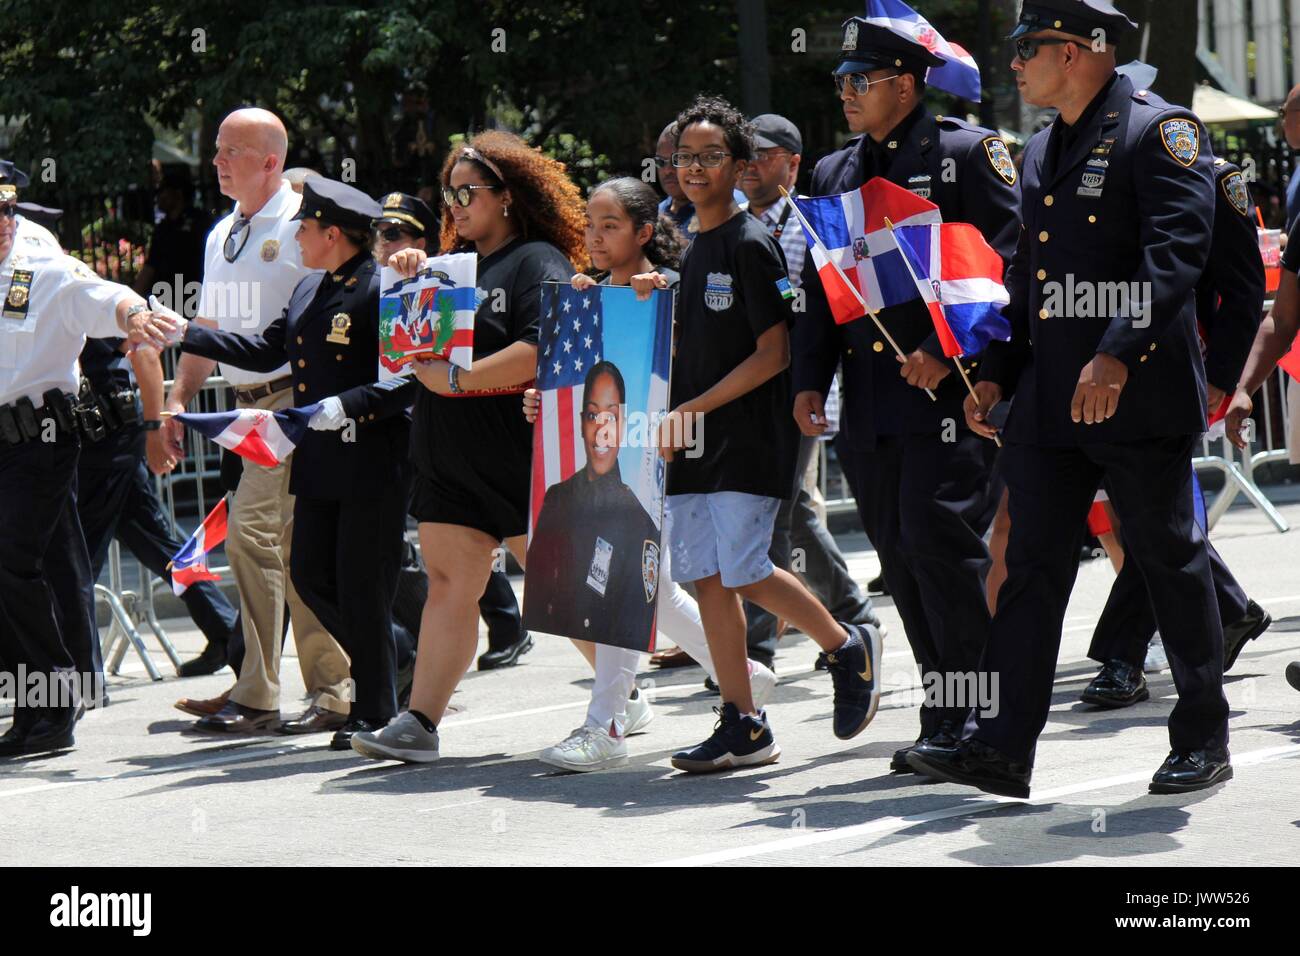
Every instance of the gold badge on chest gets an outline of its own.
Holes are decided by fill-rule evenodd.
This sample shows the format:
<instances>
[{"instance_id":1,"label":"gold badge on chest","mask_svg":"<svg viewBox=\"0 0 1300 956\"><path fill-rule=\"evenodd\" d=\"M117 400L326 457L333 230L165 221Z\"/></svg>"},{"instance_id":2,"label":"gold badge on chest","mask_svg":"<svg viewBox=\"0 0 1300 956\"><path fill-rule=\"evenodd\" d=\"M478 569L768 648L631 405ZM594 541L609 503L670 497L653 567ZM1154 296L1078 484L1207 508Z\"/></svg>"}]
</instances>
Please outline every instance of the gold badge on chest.
<instances>
[{"instance_id":1,"label":"gold badge on chest","mask_svg":"<svg viewBox=\"0 0 1300 956\"><path fill-rule=\"evenodd\" d=\"M8 319L23 320L27 317L30 293L30 288L33 277L32 271L26 270L14 270L8 292L4 301L3 316Z\"/></svg>"},{"instance_id":2,"label":"gold badge on chest","mask_svg":"<svg viewBox=\"0 0 1300 956\"><path fill-rule=\"evenodd\" d=\"M326 341L333 344L346 345L350 344L349 332L352 320L348 314L340 313L335 315L331 321L332 330L327 336Z\"/></svg>"},{"instance_id":3,"label":"gold badge on chest","mask_svg":"<svg viewBox=\"0 0 1300 956\"><path fill-rule=\"evenodd\" d=\"M272 262L277 258L280 246L279 241L274 239L268 239L262 244L261 251L261 259L265 262Z\"/></svg>"}]
</instances>

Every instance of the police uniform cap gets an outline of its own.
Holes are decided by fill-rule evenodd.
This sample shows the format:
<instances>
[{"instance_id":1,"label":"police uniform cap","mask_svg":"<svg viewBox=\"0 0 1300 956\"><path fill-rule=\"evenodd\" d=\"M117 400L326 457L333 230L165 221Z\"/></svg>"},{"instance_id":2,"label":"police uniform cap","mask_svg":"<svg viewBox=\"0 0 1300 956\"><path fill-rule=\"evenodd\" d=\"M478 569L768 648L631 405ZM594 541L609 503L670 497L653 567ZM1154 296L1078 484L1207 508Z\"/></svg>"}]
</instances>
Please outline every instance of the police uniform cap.
<instances>
[{"instance_id":1,"label":"police uniform cap","mask_svg":"<svg viewBox=\"0 0 1300 956\"><path fill-rule=\"evenodd\" d=\"M31 202L17 202L16 207L17 211L27 219L32 221L51 230L55 229L58 221L64 213L62 209L46 207Z\"/></svg>"},{"instance_id":2,"label":"police uniform cap","mask_svg":"<svg viewBox=\"0 0 1300 956\"><path fill-rule=\"evenodd\" d=\"M1116 72L1128 77L1134 89L1144 91L1148 90L1154 85L1158 72L1157 68L1140 60L1133 60L1116 68Z\"/></svg>"},{"instance_id":3,"label":"police uniform cap","mask_svg":"<svg viewBox=\"0 0 1300 956\"><path fill-rule=\"evenodd\" d=\"M362 191L345 183L320 177L312 177L303 182L303 202L294 220L310 219L324 226L330 225L364 231L369 229L374 220L382 216L383 210L379 203Z\"/></svg>"},{"instance_id":4,"label":"police uniform cap","mask_svg":"<svg viewBox=\"0 0 1300 956\"><path fill-rule=\"evenodd\" d=\"M399 192L386 194L382 202L382 214L377 220L381 222L396 224L413 231L420 237L432 236L436 228L436 218L427 203L415 196Z\"/></svg>"},{"instance_id":5,"label":"police uniform cap","mask_svg":"<svg viewBox=\"0 0 1300 956\"><path fill-rule=\"evenodd\" d=\"M29 178L26 173L18 169L11 161L0 159L0 185L7 185L19 188L24 188L29 185Z\"/></svg>"},{"instance_id":6,"label":"police uniform cap","mask_svg":"<svg viewBox=\"0 0 1300 956\"><path fill-rule=\"evenodd\" d=\"M852 17L841 26L844 32L842 48L843 59L834 74L864 73L883 68L895 68L910 71L943 65L944 61L921 44L884 27L868 22L864 17Z\"/></svg>"},{"instance_id":7,"label":"police uniform cap","mask_svg":"<svg viewBox=\"0 0 1300 956\"><path fill-rule=\"evenodd\" d=\"M1136 24L1107 0L1027 0L1022 5L1018 23L1007 39L1016 39L1027 34L1051 30L1081 37L1091 37L1094 29L1102 28L1110 38L1116 38L1128 30L1138 28Z\"/></svg>"}]
</instances>

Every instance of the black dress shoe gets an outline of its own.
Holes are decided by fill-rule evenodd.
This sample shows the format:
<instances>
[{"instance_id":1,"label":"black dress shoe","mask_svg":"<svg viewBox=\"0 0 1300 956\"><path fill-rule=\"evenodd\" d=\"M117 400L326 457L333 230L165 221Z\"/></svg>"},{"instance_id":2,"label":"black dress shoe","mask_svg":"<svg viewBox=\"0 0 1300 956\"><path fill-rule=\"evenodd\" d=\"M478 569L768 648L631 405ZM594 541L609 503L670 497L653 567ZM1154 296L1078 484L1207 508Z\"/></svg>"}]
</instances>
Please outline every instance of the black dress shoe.
<instances>
[{"instance_id":1,"label":"black dress shoe","mask_svg":"<svg viewBox=\"0 0 1300 956\"><path fill-rule=\"evenodd\" d=\"M208 643L200 655L192 660L183 663L178 669L178 675L183 678L208 675L215 673L227 665L227 653L225 647Z\"/></svg>"},{"instance_id":2,"label":"black dress shoe","mask_svg":"<svg viewBox=\"0 0 1300 956\"><path fill-rule=\"evenodd\" d=\"M1285 671L1286 680L1295 690L1300 691L1300 661L1289 663Z\"/></svg>"},{"instance_id":3,"label":"black dress shoe","mask_svg":"<svg viewBox=\"0 0 1300 956\"><path fill-rule=\"evenodd\" d=\"M78 717L79 708L70 707L66 708L46 708L31 712L20 720L16 718L13 726L0 740L0 756L15 756L67 749L74 745L74 730Z\"/></svg>"},{"instance_id":4,"label":"black dress shoe","mask_svg":"<svg viewBox=\"0 0 1300 956\"><path fill-rule=\"evenodd\" d=\"M976 740L961 740L954 748L932 747L927 743L921 743L910 751L907 758L909 763L916 771L944 781L974 787L988 793L1022 799L1029 798L1032 767L1028 764L1013 760L1000 752Z\"/></svg>"},{"instance_id":5,"label":"black dress shoe","mask_svg":"<svg viewBox=\"0 0 1300 956\"><path fill-rule=\"evenodd\" d=\"M533 648L534 644L531 634L525 633L519 641L504 648L488 650L479 657L477 663L478 670L484 671L512 666L518 663L518 658Z\"/></svg>"},{"instance_id":6,"label":"black dress shoe","mask_svg":"<svg viewBox=\"0 0 1300 956\"><path fill-rule=\"evenodd\" d=\"M354 733L371 733L379 730L386 726L386 722L374 721L362 718L348 719L346 723L333 734L329 746L331 750L340 751L352 750L351 741Z\"/></svg>"},{"instance_id":7,"label":"black dress shoe","mask_svg":"<svg viewBox=\"0 0 1300 956\"><path fill-rule=\"evenodd\" d=\"M1151 793L1163 794L1191 792L1207 788L1233 778L1233 769L1226 754L1213 754L1204 750L1182 752L1172 751L1154 776L1149 787Z\"/></svg>"},{"instance_id":8,"label":"black dress shoe","mask_svg":"<svg viewBox=\"0 0 1300 956\"><path fill-rule=\"evenodd\" d=\"M288 735L300 735L313 733L337 731L347 723L348 719L347 715L328 710L315 704L313 704L299 716L283 723L277 728L280 733Z\"/></svg>"},{"instance_id":9,"label":"black dress shoe","mask_svg":"<svg viewBox=\"0 0 1300 956\"><path fill-rule=\"evenodd\" d=\"M252 733L268 733L280 719L279 710L262 710L244 706L233 701L227 701L221 710L196 722L194 728L198 731L229 734Z\"/></svg>"},{"instance_id":10,"label":"black dress shoe","mask_svg":"<svg viewBox=\"0 0 1300 956\"><path fill-rule=\"evenodd\" d=\"M916 773L915 769L907 762L907 755L920 744L927 744L933 750L939 749L954 750L959 742L956 725L951 721L946 720L941 722L936 732L928 737L922 736L918 738L915 744L895 752L891 760L890 767L891 771L898 773Z\"/></svg>"},{"instance_id":11,"label":"black dress shoe","mask_svg":"<svg viewBox=\"0 0 1300 956\"><path fill-rule=\"evenodd\" d=\"M1246 643L1257 638L1266 631L1272 622L1271 615L1253 600L1249 600L1246 614L1236 622L1224 627L1224 672L1230 670Z\"/></svg>"},{"instance_id":12,"label":"black dress shoe","mask_svg":"<svg viewBox=\"0 0 1300 956\"><path fill-rule=\"evenodd\" d=\"M888 586L882 573L868 582L866 588L869 595L889 595Z\"/></svg>"},{"instance_id":13,"label":"black dress shoe","mask_svg":"<svg viewBox=\"0 0 1300 956\"><path fill-rule=\"evenodd\" d=\"M1110 660L1105 663L1098 674L1083 692L1080 699L1087 704L1110 709L1123 708L1150 698L1145 676L1141 665L1133 665L1121 660Z\"/></svg>"}]
</instances>

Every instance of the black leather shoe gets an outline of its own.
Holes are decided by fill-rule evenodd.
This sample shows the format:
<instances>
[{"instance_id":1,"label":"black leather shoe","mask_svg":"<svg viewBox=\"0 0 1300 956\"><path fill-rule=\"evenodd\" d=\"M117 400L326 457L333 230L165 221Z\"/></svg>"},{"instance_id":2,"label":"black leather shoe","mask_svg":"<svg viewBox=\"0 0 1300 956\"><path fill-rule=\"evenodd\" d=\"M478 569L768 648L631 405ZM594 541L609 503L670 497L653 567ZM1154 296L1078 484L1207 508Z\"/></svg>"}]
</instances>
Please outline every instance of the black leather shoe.
<instances>
[{"instance_id":1,"label":"black leather shoe","mask_svg":"<svg viewBox=\"0 0 1300 956\"><path fill-rule=\"evenodd\" d=\"M385 723L360 718L350 719L332 735L329 746L331 750L340 751L348 751L353 749L351 745L352 736L356 733L371 733L382 729Z\"/></svg>"},{"instance_id":2,"label":"black leather shoe","mask_svg":"<svg viewBox=\"0 0 1300 956\"><path fill-rule=\"evenodd\" d=\"M866 589L869 595L890 595L887 584L882 573L869 581L867 584Z\"/></svg>"},{"instance_id":3,"label":"black leather shoe","mask_svg":"<svg viewBox=\"0 0 1300 956\"><path fill-rule=\"evenodd\" d=\"M1300 661L1295 662L1290 662L1287 666L1285 673L1286 678L1288 682L1295 690L1300 691Z\"/></svg>"},{"instance_id":4,"label":"black leather shoe","mask_svg":"<svg viewBox=\"0 0 1300 956\"><path fill-rule=\"evenodd\" d=\"M18 712L22 717L16 717L13 727L0 740L0 756L15 756L67 749L74 745L74 730L79 714L79 707L35 709L24 715L25 708Z\"/></svg>"},{"instance_id":5,"label":"black leather shoe","mask_svg":"<svg viewBox=\"0 0 1300 956\"><path fill-rule=\"evenodd\" d=\"M248 707L228 700L221 710L196 722L194 728L198 731L229 734L252 733L268 733L280 719L279 710L261 710Z\"/></svg>"},{"instance_id":6,"label":"black leather shoe","mask_svg":"<svg viewBox=\"0 0 1300 956\"><path fill-rule=\"evenodd\" d=\"M1238 621L1224 627L1224 672L1230 670L1246 643L1257 638L1266 631L1272 622L1271 615L1253 600L1249 600L1246 614Z\"/></svg>"},{"instance_id":7,"label":"black leather shoe","mask_svg":"<svg viewBox=\"0 0 1300 956\"><path fill-rule=\"evenodd\" d=\"M1148 699L1150 695L1141 664L1136 666L1120 660L1110 660L1104 664L1098 674L1081 694L1082 702L1099 707L1111 709L1127 707Z\"/></svg>"},{"instance_id":8,"label":"black leather shoe","mask_svg":"<svg viewBox=\"0 0 1300 956\"><path fill-rule=\"evenodd\" d=\"M525 633L521 640L504 648L488 650L479 657L477 663L478 670L485 671L513 666L518 663L519 658L533 648L534 644L531 634Z\"/></svg>"},{"instance_id":9,"label":"black leather shoe","mask_svg":"<svg viewBox=\"0 0 1300 956\"><path fill-rule=\"evenodd\" d=\"M897 773L916 773L907 760L907 755L916 747L922 744L927 744L932 749L940 749L951 750L955 749L959 742L957 729L953 722L945 720L941 722L937 731L929 737L919 737L915 744L909 747L903 748L895 752L891 760L890 769Z\"/></svg>"},{"instance_id":10,"label":"black leather shoe","mask_svg":"<svg viewBox=\"0 0 1300 956\"><path fill-rule=\"evenodd\" d=\"M1022 799L1029 798L1032 769L1030 765L1013 760L1000 752L976 740L961 740L953 748L933 747L924 742L913 748L906 758L914 770L943 781L974 787L988 793Z\"/></svg>"},{"instance_id":11,"label":"black leather shoe","mask_svg":"<svg viewBox=\"0 0 1300 956\"><path fill-rule=\"evenodd\" d=\"M288 735L301 735L305 734L336 731L344 727L348 719L347 715L328 710L313 703L302 714L283 723L278 728L278 732Z\"/></svg>"},{"instance_id":12,"label":"black leather shoe","mask_svg":"<svg viewBox=\"0 0 1300 956\"><path fill-rule=\"evenodd\" d=\"M213 674L225 667L227 663L227 653L225 647L208 643L199 656L182 664L178 669L178 677L185 678Z\"/></svg>"},{"instance_id":13,"label":"black leather shoe","mask_svg":"<svg viewBox=\"0 0 1300 956\"><path fill-rule=\"evenodd\" d=\"M1149 787L1149 792L1159 794L1182 793L1204 789L1233 778L1233 769L1226 754L1218 755L1202 750L1183 752L1172 751L1155 774Z\"/></svg>"}]
</instances>

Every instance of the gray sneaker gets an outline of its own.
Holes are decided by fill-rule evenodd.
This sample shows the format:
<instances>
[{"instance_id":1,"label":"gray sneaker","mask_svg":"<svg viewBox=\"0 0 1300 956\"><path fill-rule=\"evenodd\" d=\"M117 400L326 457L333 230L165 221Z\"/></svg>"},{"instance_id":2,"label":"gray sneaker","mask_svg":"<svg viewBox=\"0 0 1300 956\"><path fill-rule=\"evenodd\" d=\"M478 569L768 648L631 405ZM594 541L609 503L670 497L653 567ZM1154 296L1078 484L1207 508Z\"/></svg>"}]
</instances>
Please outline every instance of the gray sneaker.
<instances>
[{"instance_id":1,"label":"gray sneaker","mask_svg":"<svg viewBox=\"0 0 1300 956\"><path fill-rule=\"evenodd\" d=\"M405 710L378 731L356 733L351 736L351 747L361 755L375 759L389 759L407 762L428 763L439 759L439 738L437 732L428 732L418 719Z\"/></svg>"}]
</instances>

